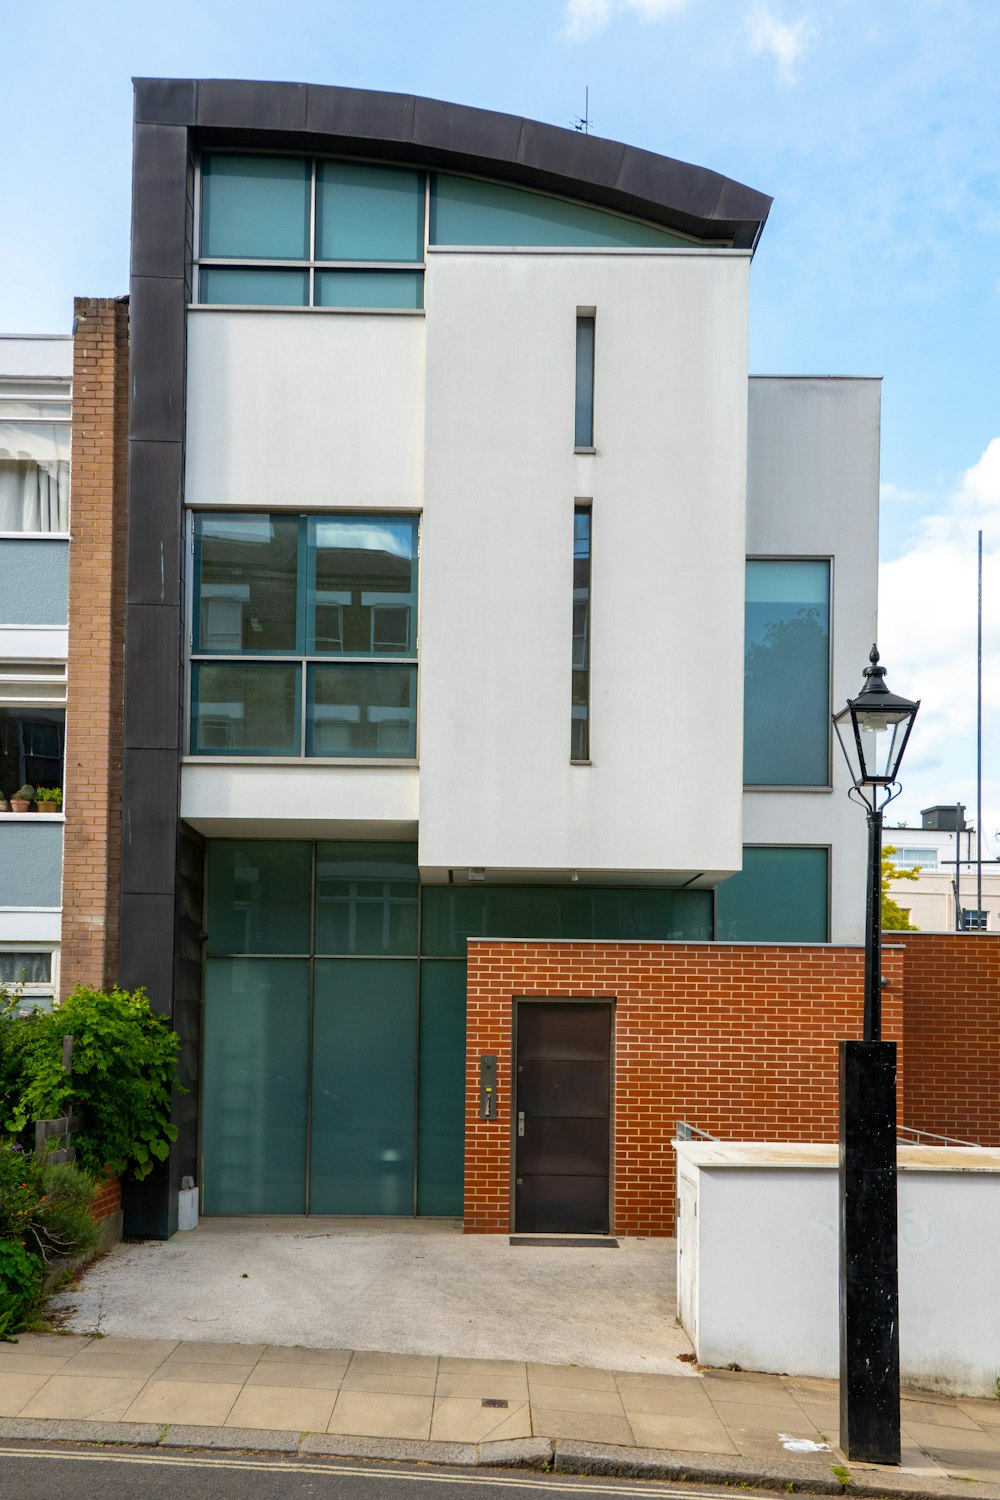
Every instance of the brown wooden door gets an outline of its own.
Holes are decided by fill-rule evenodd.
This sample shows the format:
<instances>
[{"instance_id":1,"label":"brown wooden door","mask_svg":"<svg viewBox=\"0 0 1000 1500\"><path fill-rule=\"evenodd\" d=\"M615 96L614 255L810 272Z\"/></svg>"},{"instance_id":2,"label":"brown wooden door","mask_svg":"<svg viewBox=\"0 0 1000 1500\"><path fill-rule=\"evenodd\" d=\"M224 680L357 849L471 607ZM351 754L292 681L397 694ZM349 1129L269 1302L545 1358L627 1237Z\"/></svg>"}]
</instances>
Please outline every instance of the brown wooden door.
<instances>
[{"instance_id":1,"label":"brown wooden door","mask_svg":"<svg viewBox=\"0 0 1000 1500\"><path fill-rule=\"evenodd\" d=\"M607 1233L609 1228L610 1109L611 1094L611 1003L605 1002L522 1001L517 1004L515 1128L515 1229L523 1233Z\"/></svg>"}]
</instances>

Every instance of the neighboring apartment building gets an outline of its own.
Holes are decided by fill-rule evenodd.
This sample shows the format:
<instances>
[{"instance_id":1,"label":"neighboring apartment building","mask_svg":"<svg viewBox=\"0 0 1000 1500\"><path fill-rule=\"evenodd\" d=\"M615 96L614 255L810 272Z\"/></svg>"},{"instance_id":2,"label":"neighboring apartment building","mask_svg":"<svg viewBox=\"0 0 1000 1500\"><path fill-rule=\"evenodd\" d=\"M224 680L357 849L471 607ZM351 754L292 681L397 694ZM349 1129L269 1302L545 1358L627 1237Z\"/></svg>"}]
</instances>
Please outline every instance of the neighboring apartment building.
<instances>
[{"instance_id":1,"label":"neighboring apartment building","mask_svg":"<svg viewBox=\"0 0 1000 1500\"><path fill-rule=\"evenodd\" d=\"M879 382L866 379L747 377L749 269L771 200L718 174L595 137L436 101L331 87L188 80L137 81L132 260L120 979L145 986L182 1035L188 1082L170 1169L131 1193L132 1232L169 1233L182 1174L198 1177L205 1213L463 1214L469 1228L664 1230L673 1192L627 1207L634 1160L667 1150L671 1120L648 1114L661 1082L627 1074L678 1042L661 1001L622 998L633 958L726 965L736 995L743 944L811 945L758 950L766 991L784 1008L799 955L863 942L865 827L831 751L830 710L857 690L875 631ZM818 953L814 982L857 998L856 953ZM486 989L504 965L489 943L532 941L498 1010ZM706 1041L695 1071L711 1092L718 978L693 1031ZM772 1088L759 1129L804 1131ZM815 1013L828 1031L840 998Z\"/></svg>"},{"instance_id":2,"label":"neighboring apartment building","mask_svg":"<svg viewBox=\"0 0 1000 1500\"><path fill-rule=\"evenodd\" d=\"M72 341L70 337L7 335L0 335L0 795L4 808L24 784L53 791L64 786L67 661ZM60 989L61 892L65 814L51 800L43 817L36 810L0 812L0 982L35 1004L49 1004Z\"/></svg>"},{"instance_id":3,"label":"neighboring apartment building","mask_svg":"<svg viewBox=\"0 0 1000 1500\"><path fill-rule=\"evenodd\" d=\"M912 925L923 932L1000 932L1000 854L997 837L983 832L980 872L976 829L966 821L964 804L938 805L922 810L920 828L898 827L885 829L885 846L893 849L892 864L918 873L918 879L891 881L888 894L907 912Z\"/></svg>"}]
</instances>

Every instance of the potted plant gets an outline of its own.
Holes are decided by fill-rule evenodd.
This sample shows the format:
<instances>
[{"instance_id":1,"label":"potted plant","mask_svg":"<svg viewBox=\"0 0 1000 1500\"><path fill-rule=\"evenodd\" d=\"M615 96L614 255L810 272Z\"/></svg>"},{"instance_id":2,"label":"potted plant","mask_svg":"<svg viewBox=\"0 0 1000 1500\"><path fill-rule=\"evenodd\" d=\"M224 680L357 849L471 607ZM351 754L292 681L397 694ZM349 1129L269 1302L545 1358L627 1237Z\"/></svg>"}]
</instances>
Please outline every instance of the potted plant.
<instances>
[{"instance_id":1,"label":"potted plant","mask_svg":"<svg viewBox=\"0 0 1000 1500\"><path fill-rule=\"evenodd\" d=\"M0 794L0 814L10 812L10 802Z\"/></svg>"},{"instance_id":2,"label":"potted plant","mask_svg":"<svg viewBox=\"0 0 1000 1500\"><path fill-rule=\"evenodd\" d=\"M41 813L57 813L61 812L62 796L61 788L38 788L35 795L37 811Z\"/></svg>"},{"instance_id":3,"label":"potted plant","mask_svg":"<svg viewBox=\"0 0 1000 1500\"><path fill-rule=\"evenodd\" d=\"M36 795L34 787L29 784L25 784L11 795L11 810L16 813L25 813L29 811Z\"/></svg>"}]
</instances>

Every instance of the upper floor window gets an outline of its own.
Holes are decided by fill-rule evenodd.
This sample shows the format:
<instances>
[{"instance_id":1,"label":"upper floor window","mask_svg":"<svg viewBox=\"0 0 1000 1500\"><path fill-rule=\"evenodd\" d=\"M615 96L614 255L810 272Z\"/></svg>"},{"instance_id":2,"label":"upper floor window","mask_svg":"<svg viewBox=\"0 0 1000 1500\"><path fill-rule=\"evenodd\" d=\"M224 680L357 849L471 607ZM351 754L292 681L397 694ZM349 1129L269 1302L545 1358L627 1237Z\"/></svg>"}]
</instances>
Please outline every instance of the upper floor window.
<instances>
[{"instance_id":1,"label":"upper floor window","mask_svg":"<svg viewBox=\"0 0 1000 1500\"><path fill-rule=\"evenodd\" d=\"M746 562L744 737L744 784L766 786L825 786L829 785L830 709L829 661L830 565L828 561L777 559Z\"/></svg>"},{"instance_id":2,"label":"upper floor window","mask_svg":"<svg viewBox=\"0 0 1000 1500\"><path fill-rule=\"evenodd\" d=\"M8 705L0 701L0 796L10 798L26 784L37 790L62 790L65 734L65 708L34 704Z\"/></svg>"},{"instance_id":3,"label":"upper floor window","mask_svg":"<svg viewBox=\"0 0 1000 1500\"><path fill-rule=\"evenodd\" d=\"M199 299L202 303L416 310L423 306L425 191L423 174L413 170L331 160L211 153L202 160Z\"/></svg>"},{"instance_id":4,"label":"upper floor window","mask_svg":"<svg viewBox=\"0 0 1000 1500\"><path fill-rule=\"evenodd\" d=\"M919 867L923 869L934 870L938 869L938 850L934 848L918 847L896 847L891 853L887 850L892 863L898 867L907 868Z\"/></svg>"},{"instance_id":5,"label":"upper floor window","mask_svg":"<svg viewBox=\"0 0 1000 1500\"><path fill-rule=\"evenodd\" d=\"M23 380L0 380L0 532L31 533L66 533L69 529L70 432L70 389L68 380Z\"/></svg>"},{"instance_id":6,"label":"upper floor window","mask_svg":"<svg viewBox=\"0 0 1000 1500\"><path fill-rule=\"evenodd\" d=\"M192 631L191 751L196 754L327 757L413 758L416 752L416 687L417 519L392 515L199 514L194 519L195 580Z\"/></svg>"},{"instance_id":7,"label":"upper floor window","mask_svg":"<svg viewBox=\"0 0 1000 1500\"><path fill-rule=\"evenodd\" d=\"M469 177L368 162L210 151L202 157L197 299L201 304L415 311L423 307L425 245L602 249L690 247L694 242L655 224L552 195Z\"/></svg>"}]
</instances>

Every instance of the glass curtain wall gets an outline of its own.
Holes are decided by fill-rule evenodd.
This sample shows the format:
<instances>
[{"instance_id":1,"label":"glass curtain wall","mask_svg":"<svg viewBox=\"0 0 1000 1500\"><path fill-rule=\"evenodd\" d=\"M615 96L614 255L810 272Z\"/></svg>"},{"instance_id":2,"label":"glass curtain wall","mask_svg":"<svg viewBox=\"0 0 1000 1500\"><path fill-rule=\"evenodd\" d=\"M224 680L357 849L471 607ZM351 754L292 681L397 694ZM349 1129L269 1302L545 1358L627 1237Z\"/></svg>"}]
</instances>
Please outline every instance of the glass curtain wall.
<instances>
[{"instance_id":1,"label":"glass curtain wall","mask_svg":"<svg viewBox=\"0 0 1000 1500\"><path fill-rule=\"evenodd\" d=\"M303 1213L460 1216L463 1206L467 939L480 936L628 939L712 939L712 892L627 889L419 886L415 844L223 840L209 844L202 1126L204 1202L206 1214Z\"/></svg>"},{"instance_id":2,"label":"glass curtain wall","mask_svg":"<svg viewBox=\"0 0 1000 1500\"><path fill-rule=\"evenodd\" d=\"M418 974L418 881L415 845L337 842L215 841L209 847L204 1046L203 1169L206 1213L461 1214L464 1109L464 968L460 1000L433 974ZM425 1077L418 1086L418 1052L425 1060Z\"/></svg>"}]
</instances>

